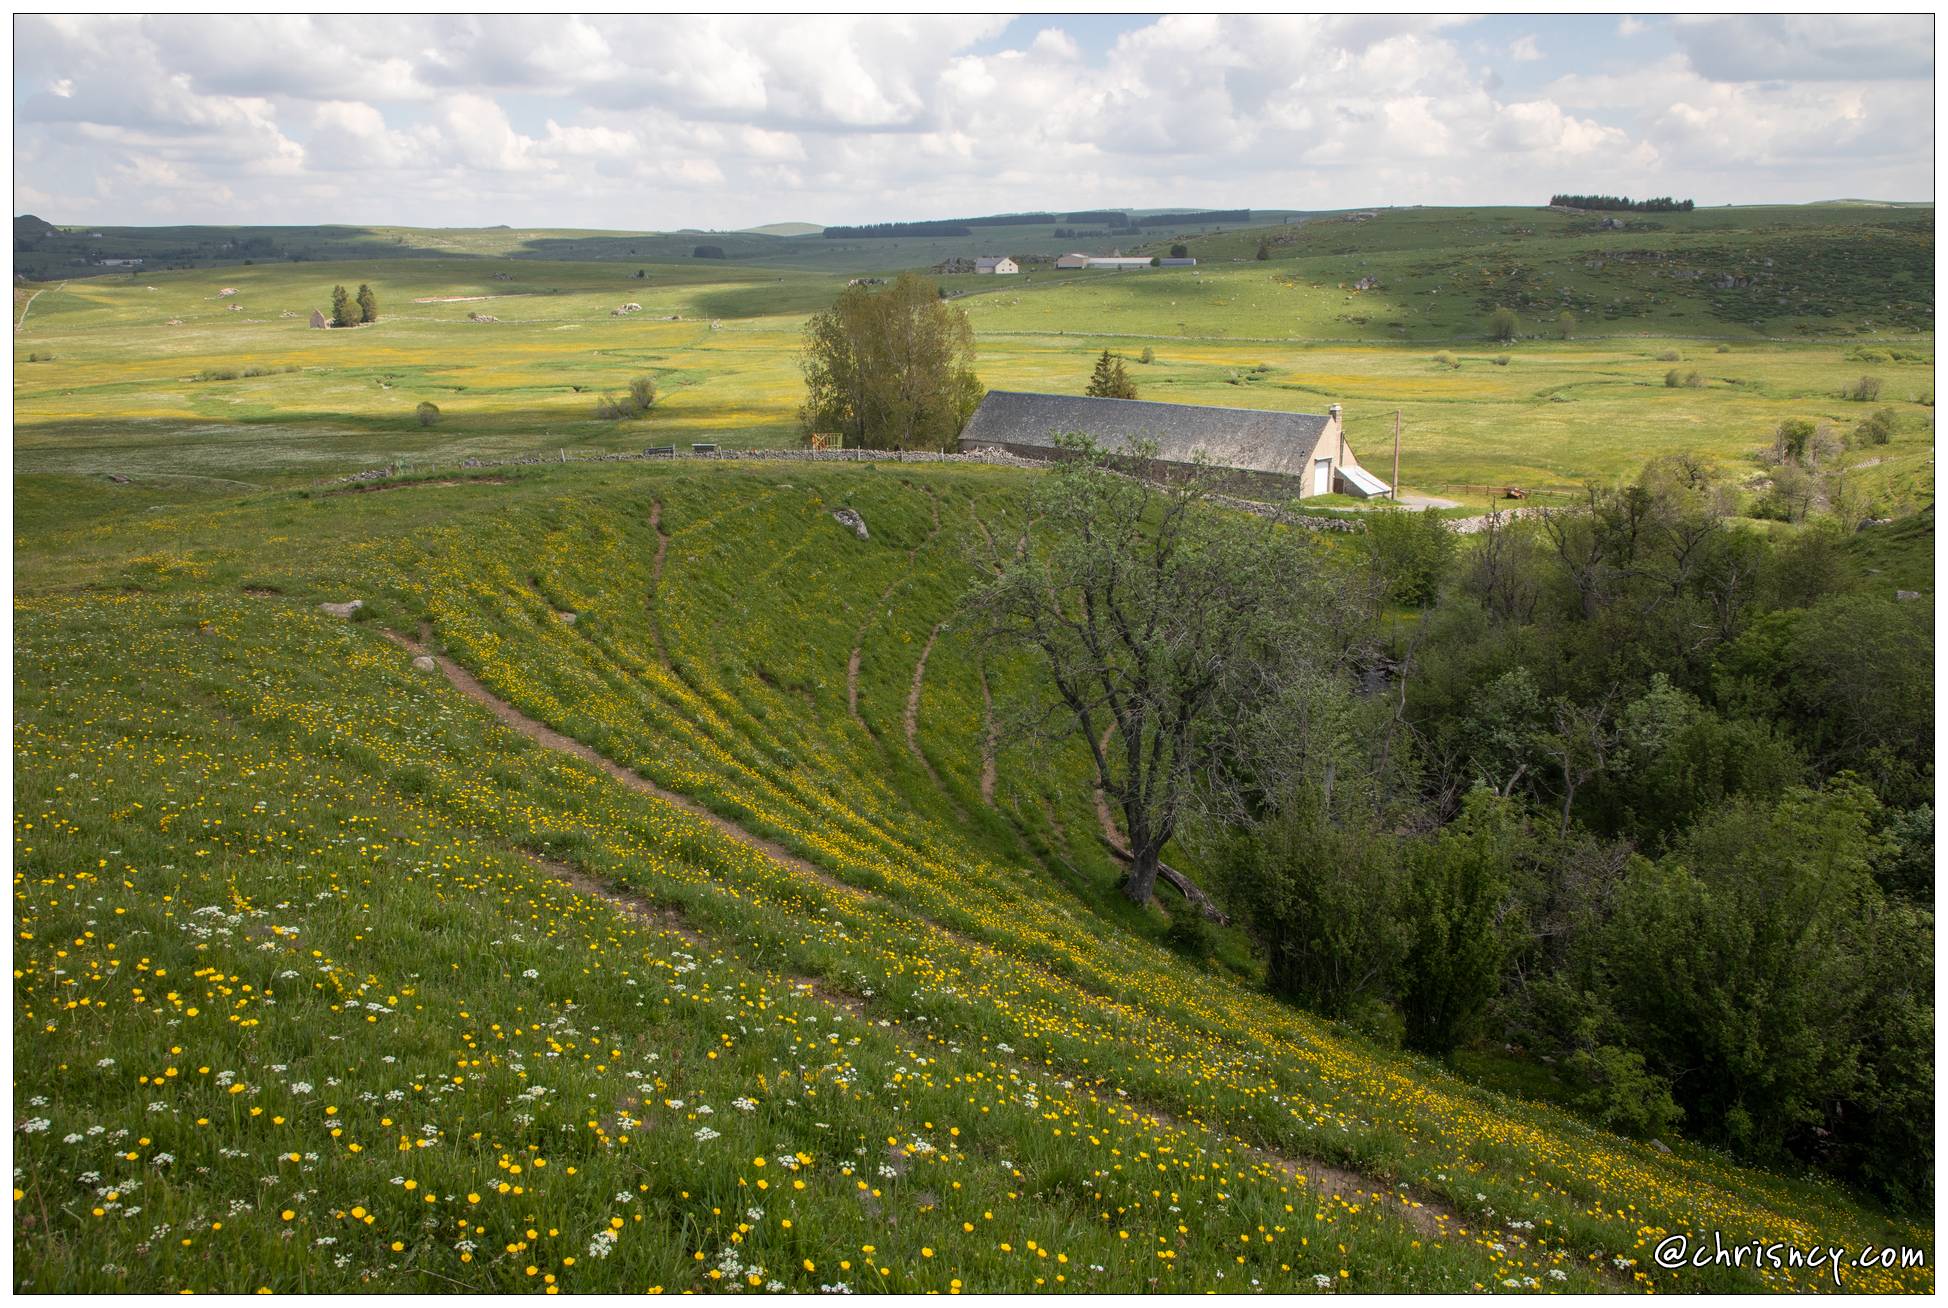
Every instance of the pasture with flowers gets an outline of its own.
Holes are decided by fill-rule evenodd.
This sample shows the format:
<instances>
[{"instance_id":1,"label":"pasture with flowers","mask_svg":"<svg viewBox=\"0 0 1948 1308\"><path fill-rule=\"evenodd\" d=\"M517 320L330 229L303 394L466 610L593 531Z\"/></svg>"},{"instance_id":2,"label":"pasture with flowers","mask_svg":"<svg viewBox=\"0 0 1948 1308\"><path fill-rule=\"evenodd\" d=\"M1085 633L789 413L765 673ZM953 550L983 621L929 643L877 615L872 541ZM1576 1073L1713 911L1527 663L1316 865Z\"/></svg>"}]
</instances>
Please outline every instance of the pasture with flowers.
<instances>
[{"instance_id":1,"label":"pasture with flowers","mask_svg":"<svg viewBox=\"0 0 1948 1308\"><path fill-rule=\"evenodd\" d=\"M15 1285L25 1291L1224 1291L1832 1289L1824 1269L1659 1268L1650 1252L1669 1233L1722 1232L1726 1241L1933 1248L1928 1231L1822 1181L1754 1170L1687 1143L1667 1152L1377 1043L1268 997L1230 932L1202 962L1160 945L1160 913L1123 904L1101 840L1082 747L1016 744L989 724L1032 665L986 645L958 615L976 544L1022 534L1030 473L978 466L703 464L549 464L343 494L295 488L220 498L49 478L22 489L16 570ZM1932 1267L1848 1271L1849 1289L1931 1290ZM842 505L872 524L864 541L830 519Z\"/></svg>"}]
</instances>

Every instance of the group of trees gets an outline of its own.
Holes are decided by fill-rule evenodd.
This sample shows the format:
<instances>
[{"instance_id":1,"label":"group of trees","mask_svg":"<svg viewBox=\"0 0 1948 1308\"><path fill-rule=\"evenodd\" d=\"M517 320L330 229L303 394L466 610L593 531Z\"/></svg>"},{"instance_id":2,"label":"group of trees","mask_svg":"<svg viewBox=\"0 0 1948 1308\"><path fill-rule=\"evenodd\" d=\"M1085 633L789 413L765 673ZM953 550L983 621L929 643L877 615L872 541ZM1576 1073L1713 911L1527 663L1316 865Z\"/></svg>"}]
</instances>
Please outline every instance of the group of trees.
<instances>
[{"instance_id":1,"label":"group of trees","mask_svg":"<svg viewBox=\"0 0 1948 1308\"><path fill-rule=\"evenodd\" d=\"M1134 481L1079 441L1073 458L1035 487L1028 550L996 552L968 601L993 638L1028 649L1047 674L1024 719L1085 741L1101 788L1119 811L1135 860L1125 892L1147 902L1168 846L1261 949L1269 986L1292 1001L1439 1057L1467 1047L1517 1049L1560 1098L1617 1130L1687 1134L1767 1164L1813 1163L1898 1203L1926 1204L1932 1192L1932 605L1862 584L1849 563L1845 534L1817 526L1775 537L1733 522L1734 491L1696 457L1660 459L1629 485L1589 489L1580 505L1457 539L1431 515L1379 514L1354 545L1214 508L1199 477L1161 487Z\"/></svg>"},{"instance_id":2,"label":"group of trees","mask_svg":"<svg viewBox=\"0 0 1948 1308\"><path fill-rule=\"evenodd\" d=\"M349 294L343 285L333 286L331 324L334 327L349 327L378 321L379 309L376 295L367 284L361 284L355 296Z\"/></svg>"},{"instance_id":3,"label":"group of trees","mask_svg":"<svg viewBox=\"0 0 1948 1308\"><path fill-rule=\"evenodd\" d=\"M1138 395L1136 384L1128 375L1122 359L1105 349L1097 360L1085 392L1090 397L1125 399L1137 399Z\"/></svg>"},{"instance_id":4,"label":"group of trees","mask_svg":"<svg viewBox=\"0 0 1948 1308\"><path fill-rule=\"evenodd\" d=\"M963 311L943 301L935 285L916 273L906 272L887 287L846 287L830 310L812 317L806 325L801 363L807 393L799 414L804 433L842 433L846 448L950 450L984 392L973 370L973 331Z\"/></svg>"},{"instance_id":5,"label":"group of trees","mask_svg":"<svg viewBox=\"0 0 1948 1308\"><path fill-rule=\"evenodd\" d=\"M1551 197L1550 206L1596 211L1642 212L1689 212L1695 207L1691 199L1679 201L1667 196L1637 201L1624 197L1597 195L1575 195L1559 194Z\"/></svg>"}]
</instances>

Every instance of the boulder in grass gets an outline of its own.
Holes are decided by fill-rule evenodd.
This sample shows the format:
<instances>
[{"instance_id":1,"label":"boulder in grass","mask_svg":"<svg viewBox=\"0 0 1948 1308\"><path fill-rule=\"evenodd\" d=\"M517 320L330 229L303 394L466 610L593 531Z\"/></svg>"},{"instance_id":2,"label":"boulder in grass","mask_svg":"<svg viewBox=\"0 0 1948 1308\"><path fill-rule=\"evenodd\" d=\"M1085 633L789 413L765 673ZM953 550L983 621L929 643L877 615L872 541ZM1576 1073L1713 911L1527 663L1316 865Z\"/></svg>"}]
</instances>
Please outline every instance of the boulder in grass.
<instances>
[{"instance_id":1,"label":"boulder in grass","mask_svg":"<svg viewBox=\"0 0 1948 1308\"><path fill-rule=\"evenodd\" d=\"M363 606L363 600L355 599L350 601L340 603L326 602L319 605L320 610L331 616L347 619L352 618Z\"/></svg>"},{"instance_id":2,"label":"boulder in grass","mask_svg":"<svg viewBox=\"0 0 1948 1308\"><path fill-rule=\"evenodd\" d=\"M832 512L833 519L852 531L859 540L869 540L868 528L862 516L855 510L848 507L841 507Z\"/></svg>"},{"instance_id":3,"label":"boulder in grass","mask_svg":"<svg viewBox=\"0 0 1948 1308\"><path fill-rule=\"evenodd\" d=\"M421 654L412 660L412 666L414 670L422 672L431 672L436 670L437 666L436 660L430 655Z\"/></svg>"}]
</instances>

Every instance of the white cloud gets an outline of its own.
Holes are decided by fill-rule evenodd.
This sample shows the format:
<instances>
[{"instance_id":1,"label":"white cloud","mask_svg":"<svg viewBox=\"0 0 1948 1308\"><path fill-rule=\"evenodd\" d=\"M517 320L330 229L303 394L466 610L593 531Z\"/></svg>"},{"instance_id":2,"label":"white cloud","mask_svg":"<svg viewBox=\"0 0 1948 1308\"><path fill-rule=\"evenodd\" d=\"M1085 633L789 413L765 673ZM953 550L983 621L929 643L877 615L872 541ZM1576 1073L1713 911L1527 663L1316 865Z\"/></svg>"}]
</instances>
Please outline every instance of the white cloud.
<instances>
[{"instance_id":1,"label":"white cloud","mask_svg":"<svg viewBox=\"0 0 1948 1308\"><path fill-rule=\"evenodd\" d=\"M1609 20L1592 19L1589 43L1518 37L1502 53L1529 71L1518 95L1462 48L1469 19L1183 15L1140 21L1094 54L1053 19L1029 24L996 50L1006 20L945 17L273 17L24 17L17 21L17 193L59 221L380 221L440 225L548 223L622 227L739 226L788 217L838 222L1032 208L1116 205L1309 206L1535 200L1561 189L1641 190L1717 200L1810 198L1844 192L1918 199L1932 194L1928 20L1741 16L1674 23L1677 51L1631 65L1603 43ZM1628 17L1614 25L1619 38L1645 29Z\"/></svg>"},{"instance_id":2,"label":"white cloud","mask_svg":"<svg viewBox=\"0 0 1948 1308\"><path fill-rule=\"evenodd\" d=\"M1622 38L1629 38L1634 37L1648 30L1648 24L1633 16L1626 15L1619 20L1616 29L1617 35Z\"/></svg>"}]
</instances>

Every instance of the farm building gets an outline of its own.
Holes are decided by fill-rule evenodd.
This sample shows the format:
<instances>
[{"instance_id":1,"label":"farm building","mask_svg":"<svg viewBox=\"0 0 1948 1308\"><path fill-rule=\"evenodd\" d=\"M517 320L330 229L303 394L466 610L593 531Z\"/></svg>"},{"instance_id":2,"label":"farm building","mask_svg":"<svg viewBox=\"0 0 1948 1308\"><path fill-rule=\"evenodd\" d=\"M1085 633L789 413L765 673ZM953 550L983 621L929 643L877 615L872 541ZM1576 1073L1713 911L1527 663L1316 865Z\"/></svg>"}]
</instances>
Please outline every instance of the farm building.
<instances>
[{"instance_id":1,"label":"farm building","mask_svg":"<svg viewBox=\"0 0 1948 1308\"><path fill-rule=\"evenodd\" d=\"M329 324L326 315L320 310L314 308L310 313L309 326L315 329L327 328Z\"/></svg>"},{"instance_id":2,"label":"farm building","mask_svg":"<svg viewBox=\"0 0 1948 1308\"><path fill-rule=\"evenodd\" d=\"M986 256L977 258L975 272L979 274L1013 275L1019 273L1019 265L1013 260L1005 256Z\"/></svg>"},{"instance_id":3,"label":"farm building","mask_svg":"<svg viewBox=\"0 0 1948 1308\"><path fill-rule=\"evenodd\" d=\"M1059 269L1081 269L1089 267L1090 256L1084 253L1072 252L1058 257L1055 261L1055 267Z\"/></svg>"},{"instance_id":4,"label":"farm building","mask_svg":"<svg viewBox=\"0 0 1948 1308\"><path fill-rule=\"evenodd\" d=\"M1323 415L990 390L958 439L962 451L998 448L1021 457L1044 460L1069 457L1057 444L1058 435L1083 434L1112 454L1129 450L1135 442L1153 443L1156 449L1143 470L1164 477L1186 474L1201 460L1224 471L1223 487L1234 494L1265 499L1307 498L1336 491L1364 498L1386 495L1391 488L1361 467L1345 438L1339 404Z\"/></svg>"},{"instance_id":5,"label":"farm building","mask_svg":"<svg viewBox=\"0 0 1948 1308\"><path fill-rule=\"evenodd\" d=\"M1163 257L1158 260L1159 267L1194 267L1198 263L1195 257Z\"/></svg>"},{"instance_id":6,"label":"farm building","mask_svg":"<svg viewBox=\"0 0 1948 1308\"><path fill-rule=\"evenodd\" d=\"M1105 269L1117 271L1149 268L1152 261L1150 256L1133 256L1114 255L1110 256L1089 256L1086 266L1090 269Z\"/></svg>"}]
</instances>

